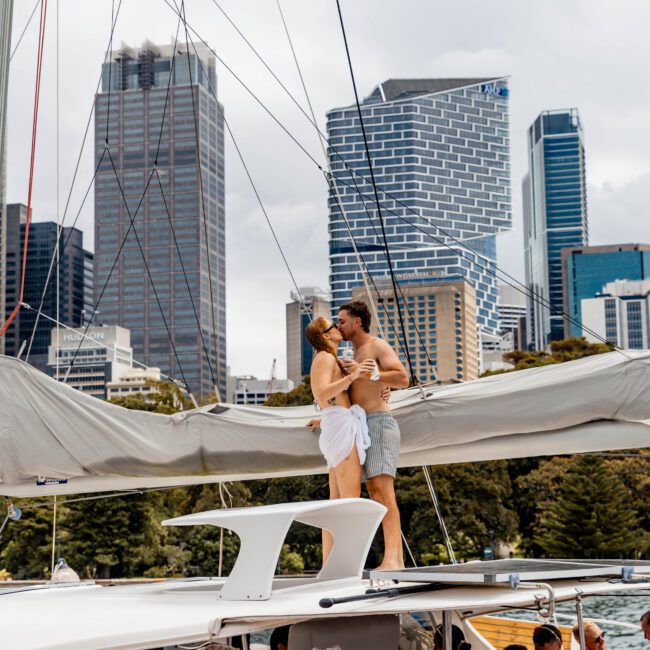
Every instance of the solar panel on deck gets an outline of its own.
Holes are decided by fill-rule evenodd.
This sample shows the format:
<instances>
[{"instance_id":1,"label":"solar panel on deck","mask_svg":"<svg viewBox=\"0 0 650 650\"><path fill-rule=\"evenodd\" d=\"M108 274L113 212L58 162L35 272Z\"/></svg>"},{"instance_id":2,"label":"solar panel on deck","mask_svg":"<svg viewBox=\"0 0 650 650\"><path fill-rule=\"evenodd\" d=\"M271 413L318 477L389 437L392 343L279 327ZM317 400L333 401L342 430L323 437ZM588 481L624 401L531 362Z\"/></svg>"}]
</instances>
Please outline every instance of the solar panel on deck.
<instances>
[{"instance_id":1,"label":"solar panel on deck","mask_svg":"<svg viewBox=\"0 0 650 650\"><path fill-rule=\"evenodd\" d=\"M461 564L420 567L390 571L370 571L370 579L389 579L397 581L486 584L509 583L514 579L518 581L546 581L551 580L584 578L600 576L622 576L624 571L645 574L650 573L650 561L616 560L553 560L527 559L506 559L500 560L469 562Z\"/></svg>"}]
</instances>

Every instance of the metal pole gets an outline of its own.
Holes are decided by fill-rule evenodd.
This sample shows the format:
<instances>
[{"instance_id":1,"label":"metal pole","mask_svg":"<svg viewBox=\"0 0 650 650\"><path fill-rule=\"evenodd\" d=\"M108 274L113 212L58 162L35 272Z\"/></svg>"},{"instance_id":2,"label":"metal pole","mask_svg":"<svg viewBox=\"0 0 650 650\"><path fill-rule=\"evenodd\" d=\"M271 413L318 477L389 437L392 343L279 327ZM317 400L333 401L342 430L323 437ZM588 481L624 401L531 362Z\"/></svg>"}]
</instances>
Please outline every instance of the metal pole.
<instances>
[{"instance_id":1,"label":"metal pole","mask_svg":"<svg viewBox=\"0 0 650 650\"><path fill-rule=\"evenodd\" d=\"M581 592L579 592L576 598L576 608L577 620L579 632L579 641L581 650L586 650L586 645L584 627L583 609Z\"/></svg>"},{"instance_id":2,"label":"metal pole","mask_svg":"<svg viewBox=\"0 0 650 650\"><path fill-rule=\"evenodd\" d=\"M449 610L443 610L442 615L443 639L443 650L452 650L452 612Z\"/></svg>"}]
</instances>

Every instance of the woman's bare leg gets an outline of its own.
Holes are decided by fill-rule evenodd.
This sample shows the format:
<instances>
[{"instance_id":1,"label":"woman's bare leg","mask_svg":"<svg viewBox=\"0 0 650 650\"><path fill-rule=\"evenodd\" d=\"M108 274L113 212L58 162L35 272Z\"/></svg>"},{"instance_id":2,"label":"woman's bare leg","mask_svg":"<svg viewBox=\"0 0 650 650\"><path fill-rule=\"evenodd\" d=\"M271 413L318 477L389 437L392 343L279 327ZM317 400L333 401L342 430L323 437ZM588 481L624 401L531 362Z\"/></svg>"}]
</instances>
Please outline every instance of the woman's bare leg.
<instances>
[{"instance_id":1,"label":"woman's bare leg","mask_svg":"<svg viewBox=\"0 0 650 650\"><path fill-rule=\"evenodd\" d=\"M328 557L333 545L333 538L330 532L323 528L322 531L323 565ZM329 473L329 481L330 499L336 499L340 498L340 494L334 470L330 468Z\"/></svg>"},{"instance_id":2,"label":"woman's bare leg","mask_svg":"<svg viewBox=\"0 0 650 650\"><path fill-rule=\"evenodd\" d=\"M356 445L354 445L349 455L333 469L335 476L340 498L359 498L361 490L361 465Z\"/></svg>"}]
</instances>

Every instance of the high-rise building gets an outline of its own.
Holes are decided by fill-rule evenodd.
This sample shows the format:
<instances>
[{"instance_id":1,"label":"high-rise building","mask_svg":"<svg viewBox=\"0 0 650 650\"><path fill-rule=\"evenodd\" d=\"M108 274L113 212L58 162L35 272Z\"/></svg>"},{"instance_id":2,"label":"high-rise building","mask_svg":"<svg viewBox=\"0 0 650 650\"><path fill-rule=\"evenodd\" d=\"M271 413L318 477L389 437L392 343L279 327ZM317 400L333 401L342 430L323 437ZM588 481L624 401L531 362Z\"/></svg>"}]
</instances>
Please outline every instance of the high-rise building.
<instances>
[{"instance_id":1,"label":"high-rise building","mask_svg":"<svg viewBox=\"0 0 650 650\"><path fill-rule=\"evenodd\" d=\"M523 181L524 246L525 251L526 281L531 294L540 299L528 299L528 339L530 346L537 350L543 350L550 341L564 339L562 268L561 249L569 247L580 247L588 245L588 230L585 157L582 126L577 109L542 112L528 129L528 154L529 170Z\"/></svg>"},{"instance_id":2,"label":"high-rise building","mask_svg":"<svg viewBox=\"0 0 650 650\"><path fill-rule=\"evenodd\" d=\"M595 297L607 283L617 280L639 280L650 279L650 244L617 244L563 249L562 255L564 310L573 320L565 322L565 336L582 336L581 323L583 319L581 308L582 300Z\"/></svg>"},{"instance_id":3,"label":"high-rise building","mask_svg":"<svg viewBox=\"0 0 650 650\"><path fill-rule=\"evenodd\" d=\"M0 0L0 316L5 314L5 271L6 249L6 125L7 99L12 27L13 0ZM0 336L0 354L4 354L5 343L4 338Z\"/></svg>"},{"instance_id":4,"label":"high-rise building","mask_svg":"<svg viewBox=\"0 0 650 650\"><path fill-rule=\"evenodd\" d=\"M57 282L56 271L52 271L45 295L43 293L59 241L60 261L58 267L59 318L62 323L71 327L81 326L90 307L88 303L89 289L92 285L92 254L83 248L83 232L75 228L63 227L58 237L59 227L56 222L34 222L30 223L26 268L26 279L23 301L37 311L43 297L42 314L39 318L29 353L29 362L43 371L47 368L48 348L51 341L50 331L56 326L50 319L57 317ZM7 221L6 236L7 247L6 270L6 297L5 318L19 302L22 265L23 246L27 208L22 204L8 204L7 209ZM36 311L21 308L5 335L6 354L16 357L24 341L26 343L25 354L29 348L37 317Z\"/></svg>"},{"instance_id":5,"label":"high-rise building","mask_svg":"<svg viewBox=\"0 0 650 650\"><path fill-rule=\"evenodd\" d=\"M126 47L112 53L109 61L103 65L101 92L97 96L95 130L97 163L104 156L95 184L95 299L103 294L99 307L101 321L129 328L135 358L176 378L185 378L191 391L205 395L212 393L215 379L224 398L226 381L226 318L224 161L224 131L223 108L216 99L217 83L214 58L199 44L188 53L180 44L175 50L146 43L139 50ZM160 174L155 173L143 200L143 194L155 164ZM125 245L111 274L123 240ZM104 149L107 145L116 169Z\"/></svg>"},{"instance_id":6,"label":"high-rise building","mask_svg":"<svg viewBox=\"0 0 650 650\"><path fill-rule=\"evenodd\" d=\"M314 287L300 288L300 295L294 291L290 291L291 302L286 304L286 335L287 377L297 385L302 383L304 376L309 374L313 356L313 349L307 340L304 333L306 327L310 321L320 316L330 319L330 296L328 291Z\"/></svg>"},{"instance_id":7,"label":"high-rise building","mask_svg":"<svg viewBox=\"0 0 650 650\"><path fill-rule=\"evenodd\" d=\"M506 78L474 79L392 79L378 85L363 102L362 109L392 262L397 273L466 277L476 289L477 321L483 331L498 332L497 286L494 274L496 255L496 235L511 228L511 206L508 89ZM361 130L356 107L331 109L328 114L329 162L344 211L342 216L336 192L329 194L330 274L333 310L350 298L354 288L362 285L362 276L344 217L348 219L352 233L369 272L375 278L387 277L389 273ZM469 252L454 239L474 251Z\"/></svg>"},{"instance_id":8,"label":"high-rise building","mask_svg":"<svg viewBox=\"0 0 650 650\"><path fill-rule=\"evenodd\" d=\"M51 340L48 351L48 373L59 381L63 381L74 388L99 398L106 398L106 386L108 382L121 379L132 369L132 351L129 331L123 328L114 326L93 326L73 329L52 329Z\"/></svg>"},{"instance_id":9,"label":"high-rise building","mask_svg":"<svg viewBox=\"0 0 650 650\"><path fill-rule=\"evenodd\" d=\"M414 275L398 277L400 289L399 302L404 316L405 334L414 371L418 380L423 382L437 380L472 380L478 378L479 364L478 354L476 293L471 283L461 276L434 281L427 275ZM380 280L375 282L381 307L379 311L379 326L371 321L371 333L376 334L382 328L387 341L396 352L407 370L408 366L404 337L399 325L396 303L391 282L387 280ZM352 298L367 301L368 297L364 287L355 287Z\"/></svg>"},{"instance_id":10,"label":"high-rise building","mask_svg":"<svg viewBox=\"0 0 650 650\"><path fill-rule=\"evenodd\" d=\"M623 349L650 349L650 279L632 281L626 280L607 283L600 294L593 298L581 299L581 307L585 329L581 332L589 342L601 342L602 338Z\"/></svg>"},{"instance_id":11,"label":"high-rise building","mask_svg":"<svg viewBox=\"0 0 650 650\"><path fill-rule=\"evenodd\" d=\"M526 328L527 308L526 295L515 288L507 285L499 285L499 302L500 334L503 335L511 334L512 345L512 349L518 349L522 350L527 348L526 335Z\"/></svg>"}]
</instances>

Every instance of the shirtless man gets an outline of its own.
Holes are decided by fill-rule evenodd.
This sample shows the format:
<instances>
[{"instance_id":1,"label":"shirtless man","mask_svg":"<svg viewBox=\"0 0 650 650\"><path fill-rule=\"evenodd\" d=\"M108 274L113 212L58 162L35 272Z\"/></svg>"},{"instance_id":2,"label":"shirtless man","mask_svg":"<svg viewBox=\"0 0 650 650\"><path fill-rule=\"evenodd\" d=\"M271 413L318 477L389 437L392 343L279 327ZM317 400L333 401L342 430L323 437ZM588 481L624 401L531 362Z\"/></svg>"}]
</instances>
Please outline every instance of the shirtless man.
<instances>
[{"instance_id":1,"label":"shirtless man","mask_svg":"<svg viewBox=\"0 0 650 650\"><path fill-rule=\"evenodd\" d=\"M371 498L386 506L387 512L382 523L385 550L383 560L378 569L383 570L404 568L400 518L394 491L394 482L400 445L400 431L387 403L382 396L382 391L385 387L394 388L407 388L409 383L408 375L393 349L384 341L369 334L371 315L366 304L361 301L354 301L341 306L339 313L338 328L344 340L352 341L355 351L354 360L342 360L347 373L353 372L364 360L373 359L379 368L379 379L375 381L365 378L358 379L350 386L350 401L360 406L366 411L371 444L367 452L364 470L368 492Z\"/></svg>"}]
</instances>

